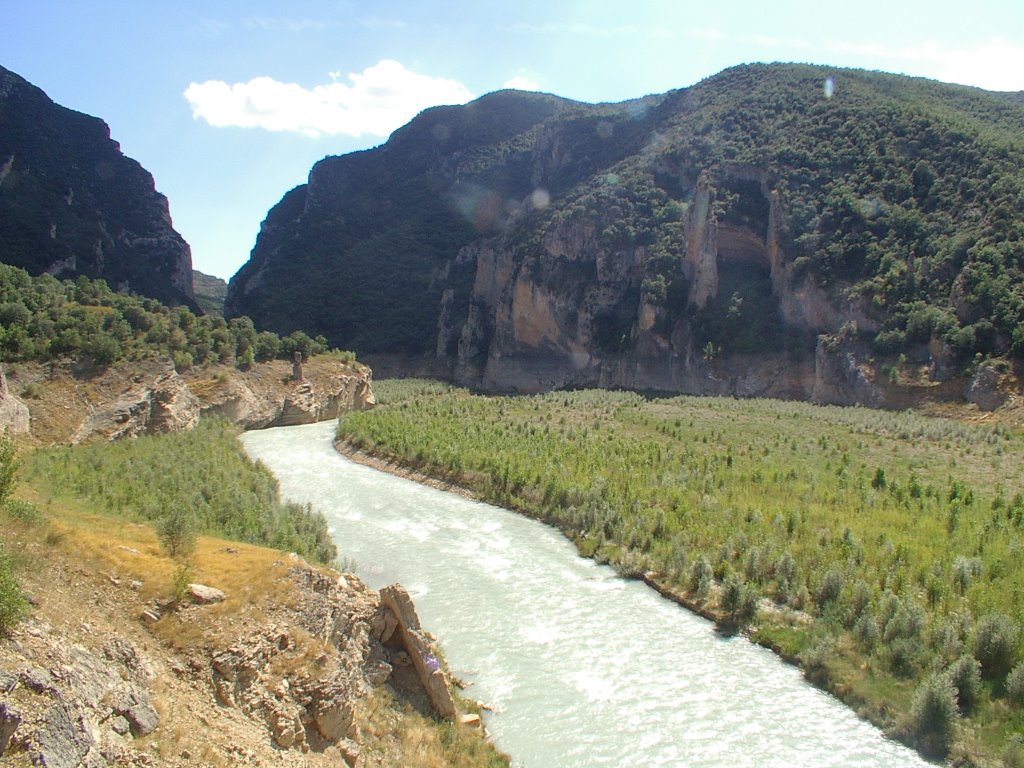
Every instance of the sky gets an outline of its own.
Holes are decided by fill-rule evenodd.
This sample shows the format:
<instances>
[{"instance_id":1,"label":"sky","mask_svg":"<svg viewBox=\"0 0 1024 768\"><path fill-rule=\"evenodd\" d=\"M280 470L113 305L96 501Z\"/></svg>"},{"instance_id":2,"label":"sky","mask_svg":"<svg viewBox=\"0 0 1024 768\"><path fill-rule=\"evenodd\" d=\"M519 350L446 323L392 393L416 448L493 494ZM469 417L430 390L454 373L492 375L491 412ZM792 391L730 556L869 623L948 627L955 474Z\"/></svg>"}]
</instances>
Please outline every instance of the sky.
<instances>
[{"instance_id":1,"label":"sky","mask_svg":"<svg viewBox=\"0 0 1024 768\"><path fill-rule=\"evenodd\" d=\"M802 62L903 73L998 90L1024 90L1024 4L1018 0L976 0L970 3L942 0L852 0L840 3L798 0L693 2L686 0L412 0L263 2L258 0L2 0L0 63L45 91L56 103L104 119L124 152L153 173L158 190L168 197L174 225L191 245L194 268L227 279L246 262L267 211L290 189L304 182L317 159L382 145L390 133L429 106L462 103L504 87L538 90L586 102L618 101L688 86L731 66L751 62Z\"/></svg>"}]
</instances>

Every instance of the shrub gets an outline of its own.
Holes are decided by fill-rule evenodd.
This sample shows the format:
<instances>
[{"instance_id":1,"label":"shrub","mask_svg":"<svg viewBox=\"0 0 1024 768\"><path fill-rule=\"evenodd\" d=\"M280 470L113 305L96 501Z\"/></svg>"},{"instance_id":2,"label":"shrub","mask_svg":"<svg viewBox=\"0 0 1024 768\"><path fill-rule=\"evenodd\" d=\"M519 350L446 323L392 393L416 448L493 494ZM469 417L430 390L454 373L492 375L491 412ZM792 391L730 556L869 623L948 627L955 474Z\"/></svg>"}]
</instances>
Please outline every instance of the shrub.
<instances>
[{"instance_id":1,"label":"shrub","mask_svg":"<svg viewBox=\"0 0 1024 768\"><path fill-rule=\"evenodd\" d=\"M186 561L178 562L173 575L172 588L173 598L175 602L181 602L188 593L189 587L193 580L193 570L191 564Z\"/></svg>"},{"instance_id":2,"label":"shrub","mask_svg":"<svg viewBox=\"0 0 1024 768\"><path fill-rule=\"evenodd\" d=\"M4 512L11 517L29 525L37 525L43 521L43 515L36 505L28 501L20 499L8 499L3 506Z\"/></svg>"},{"instance_id":3,"label":"shrub","mask_svg":"<svg viewBox=\"0 0 1024 768\"><path fill-rule=\"evenodd\" d=\"M949 667L949 677L956 691L958 707L961 714L968 714L973 711L979 702L982 694L981 665L975 658L965 655Z\"/></svg>"},{"instance_id":4,"label":"shrub","mask_svg":"<svg viewBox=\"0 0 1024 768\"><path fill-rule=\"evenodd\" d=\"M1004 768L1024 768L1024 735L1018 734L1014 734L1008 741L1003 756L1003 764Z\"/></svg>"},{"instance_id":5,"label":"shrub","mask_svg":"<svg viewBox=\"0 0 1024 768\"><path fill-rule=\"evenodd\" d=\"M736 576L730 576L723 586L721 601L721 607L726 614L728 622L734 626L739 627L745 626L753 622L756 617L759 597L755 588L746 584Z\"/></svg>"},{"instance_id":6,"label":"shrub","mask_svg":"<svg viewBox=\"0 0 1024 768\"><path fill-rule=\"evenodd\" d=\"M873 648L880 638L880 632L878 623L870 612L865 612L859 617L854 625L853 631L860 645L869 650Z\"/></svg>"},{"instance_id":7,"label":"shrub","mask_svg":"<svg viewBox=\"0 0 1024 768\"><path fill-rule=\"evenodd\" d=\"M197 537L194 519L188 511L179 506L174 506L159 519L156 526L158 537L167 553L173 558L186 558L194 551Z\"/></svg>"},{"instance_id":8,"label":"shrub","mask_svg":"<svg viewBox=\"0 0 1024 768\"><path fill-rule=\"evenodd\" d=\"M1006 682L1006 695L1008 700L1013 704L1017 706L1024 706L1024 662L1019 662L1012 670L1007 677Z\"/></svg>"},{"instance_id":9,"label":"shrub","mask_svg":"<svg viewBox=\"0 0 1024 768\"><path fill-rule=\"evenodd\" d=\"M890 671L895 675L905 678L910 678L916 675L920 666L921 658L921 651L920 644L917 640L904 637L897 637L888 643L888 660Z\"/></svg>"},{"instance_id":10,"label":"shrub","mask_svg":"<svg viewBox=\"0 0 1024 768\"><path fill-rule=\"evenodd\" d=\"M1004 614L989 614L980 619L975 629L973 644L974 657L980 662L983 675L990 679L997 679L1006 675L1012 667L1015 660L1018 632L1016 625Z\"/></svg>"},{"instance_id":11,"label":"shrub","mask_svg":"<svg viewBox=\"0 0 1024 768\"><path fill-rule=\"evenodd\" d=\"M713 572L712 567L707 557L702 554L694 563L690 571L690 581L689 583L690 591L694 593L699 597L704 598L709 594L712 581Z\"/></svg>"},{"instance_id":12,"label":"shrub","mask_svg":"<svg viewBox=\"0 0 1024 768\"><path fill-rule=\"evenodd\" d=\"M815 601L821 610L823 609L840 598L845 581L845 577L841 569L835 568L830 568L824 575L818 585L815 595Z\"/></svg>"},{"instance_id":13,"label":"shrub","mask_svg":"<svg viewBox=\"0 0 1024 768\"><path fill-rule=\"evenodd\" d=\"M937 673L929 677L916 691L912 704L910 718L910 731L916 737L917 743L922 752L933 757L944 758L948 752L954 736L958 715L955 687L947 674Z\"/></svg>"},{"instance_id":14,"label":"shrub","mask_svg":"<svg viewBox=\"0 0 1024 768\"><path fill-rule=\"evenodd\" d=\"M897 639L917 640L924 628L925 616L923 609L912 600L901 600L897 598L894 611L892 603L884 607L889 618L883 623L883 635L886 642L890 643Z\"/></svg>"},{"instance_id":15,"label":"shrub","mask_svg":"<svg viewBox=\"0 0 1024 768\"><path fill-rule=\"evenodd\" d=\"M952 572L953 582L955 587L961 595L965 594L971 583L975 578L981 575L982 569L982 562L977 558L967 558L960 556L953 561Z\"/></svg>"},{"instance_id":16,"label":"shrub","mask_svg":"<svg viewBox=\"0 0 1024 768\"><path fill-rule=\"evenodd\" d=\"M16 446L13 439L5 433L0 439L0 507L6 503L15 485L15 477L18 467L16 455Z\"/></svg>"},{"instance_id":17,"label":"shrub","mask_svg":"<svg viewBox=\"0 0 1024 768\"><path fill-rule=\"evenodd\" d=\"M28 603L15 578L10 560L0 547L0 634L8 634L28 613Z\"/></svg>"},{"instance_id":18,"label":"shrub","mask_svg":"<svg viewBox=\"0 0 1024 768\"><path fill-rule=\"evenodd\" d=\"M799 658L805 676L810 682L823 688L827 688L830 680L831 674L828 664L835 652L835 642L832 637L827 636L801 653Z\"/></svg>"}]
</instances>

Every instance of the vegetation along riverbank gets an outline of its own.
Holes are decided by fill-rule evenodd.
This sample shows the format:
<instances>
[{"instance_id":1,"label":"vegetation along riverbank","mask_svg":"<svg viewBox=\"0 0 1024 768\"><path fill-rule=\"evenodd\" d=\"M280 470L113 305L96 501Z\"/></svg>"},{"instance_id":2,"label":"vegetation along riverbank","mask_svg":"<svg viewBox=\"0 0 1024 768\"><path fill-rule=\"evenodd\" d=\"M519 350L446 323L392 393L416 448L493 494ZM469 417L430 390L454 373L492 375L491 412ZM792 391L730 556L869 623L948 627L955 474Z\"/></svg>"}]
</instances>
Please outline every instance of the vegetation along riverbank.
<instances>
[{"instance_id":1,"label":"vegetation along riverbank","mask_svg":"<svg viewBox=\"0 0 1024 768\"><path fill-rule=\"evenodd\" d=\"M529 397L485 397L437 383L409 380L376 382L378 409L345 415L339 422L339 448L406 468L559 526L583 554L611 563L625 575L646 579L661 591L799 662L809 680L831 691L888 732L931 756L974 765L1021 765L1024 724L1024 665L1021 661L1024 499L1024 434L1018 428L856 408L824 407L792 402L681 397L650 399L634 393L599 391L558 392Z\"/></svg>"}]
</instances>

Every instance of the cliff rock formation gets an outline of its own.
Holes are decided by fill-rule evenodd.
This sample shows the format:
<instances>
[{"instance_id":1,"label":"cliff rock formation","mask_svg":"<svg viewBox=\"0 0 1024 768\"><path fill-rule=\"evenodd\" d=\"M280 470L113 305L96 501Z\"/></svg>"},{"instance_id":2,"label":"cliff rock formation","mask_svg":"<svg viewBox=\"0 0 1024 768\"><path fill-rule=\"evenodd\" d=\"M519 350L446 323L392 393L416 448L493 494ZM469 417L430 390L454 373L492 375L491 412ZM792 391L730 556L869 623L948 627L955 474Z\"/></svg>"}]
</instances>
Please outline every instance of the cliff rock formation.
<instances>
[{"instance_id":1,"label":"cliff rock formation","mask_svg":"<svg viewBox=\"0 0 1024 768\"><path fill-rule=\"evenodd\" d=\"M0 434L7 430L12 434L23 434L28 432L30 428L30 413L27 405L11 392L5 375L2 368L0 368Z\"/></svg>"},{"instance_id":2,"label":"cliff rock formation","mask_svg":"<svg viewBox=\"0 0 1024 768\"><path fill-rule=\"evenodd\" d=\"M756 65L733 68L689 88L619 104L586 105L551 96L503 91L465 105L427 110L374 150L325 159L267 215L250 260L229 283L227 313L244 313L282 334L302 326L369 360L404 358L412 371L431 358L457 382L497 391L534 391L577 386L625 387L670 392L760 395L901 407L922 398L962 398L976 358L1024 359L1024 227L1024 148L1017 139L1024 109L998 94L893 75L792 65Z\"/></svg>"},{"instance_id":3,"label":"cliff rock formation","mask_svg":"<svg viewBox=\"0 0 1024 768\"><path fill-rule=\"evenodd\" d=\"M215 607L198 602L169 604L150 598L161 579L151 570L158 559L128 547L136 562L107 556L99 573L94 562L56 554L41 563L37 587L56 580L36 601L33 615L0 643L0 757L14 765L103 768L107 766L194 765L218 754L218 762L252 765L395 765L395 756L383 755L378 733L375 754L362 759L363 727L377 727L366 703L378 691L450 721L456 716L447 675L442 669L416 672L424 664L438 665L436 652L419 627L409 595L399 584L376 593L354 576L315 569L293 554L270 562L275 553L242 545L221 551L229 565L219 574L241 590L237 569L256 562L273 582L272 593L240 597L230 594Z\"/></svg>"},{"instance_id":4,"label":"cliff rock formation","mask_svg":"<svg viewBox=\"0 0 1024 768\"><path fill-rule=\"evenodd\" d=\"M153 178L139 163L123 155L104 121L57 105L40 89L0 66L0 259L35 274L49 273L61 278L79 275L105 279L112 288L129 290L175 305L194 306L190 248L173 228L166 198L156 191Z\"/></svg>"},{"instance_id":5,"label":"cliff rock formation","mask_svg":"<svg viewBox=\"0 0 1024 768\"><path fill-rule=\"evenodd\" d=\"M170 361L119 363L97 370L83 370L67 365L19 364L10 381L16 390L31 388L39 394L27 400L26 419L31 414L33 436L45 443L77 443L191 429L202 415L222 417L244 429L303 424L336 418L344 412L369 408L375 404L370 370L359 364L344 364L329 355L305 361L302 381L292 381L289 362L279 360L258 363L244 370L227 365L176 371Z\"/></svg>"}]
</instances>

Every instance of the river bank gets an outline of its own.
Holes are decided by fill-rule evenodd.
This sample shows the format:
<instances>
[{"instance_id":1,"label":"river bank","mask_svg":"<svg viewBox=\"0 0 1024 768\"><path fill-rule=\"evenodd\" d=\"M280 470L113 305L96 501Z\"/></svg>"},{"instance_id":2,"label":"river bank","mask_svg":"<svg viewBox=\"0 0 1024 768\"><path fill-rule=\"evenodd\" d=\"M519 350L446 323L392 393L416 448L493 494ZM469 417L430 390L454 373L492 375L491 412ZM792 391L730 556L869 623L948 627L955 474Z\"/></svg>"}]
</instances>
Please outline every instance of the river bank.
<instances>
[{"instance_id":1,"label":"river bank","mask_svg":"<svg viewBox=\"0 0 1024 768\"><path fill-rule=\"evenodd\" d=\"M327 424L245 433L245 448L275 473L286 498L322 510L341 553L371 587L396 581L406 584L423 620L439 638L453 674L468 684L472 697L490 703L497 712L484 717L495 743L523 768L581 768L594 765L711 768L760 768L798 764L835 768L855 764L868 768L923 767L915 753L887 739L833 698L803 681L798 671L742 637L716 631L712 624L664 599L638 580L624 580L612 568L581 557L561 532L525 516L373 469L343 458L333 445L333 425Z\"/></svg>"},{"instance_id":2,"label":"river bank","mask_svg":"<svg viewBox=\"0 0 1024 768\"><path fill-rule=\"evenodd\" d=\"M384 405L373 413L348 415L338 428L344 452L372 455L381 468L435 484L552 525L573 542L579 554L613 566L621 575L646 582L664 597L716 622L726 632L741 628L750 639L801 667L808 679L893 736L919 745L932 741L929 754L978 765L998 765L1022 722L991 669L982 670L987 682L977 706L954 715L938 748L928 734L920 703L928 679L979 656L980 627L992 619L1013 623L1019 611L1010 597L1024 579L1013 552L1021 545L1024 437L1017 429L921 416L790 403L709 398L646 398L632 393L596 391L561 392L532 397L484 397L435 383L377 382Z\"/></svg>"},{"instance_id":3,"label":"river bank","mask_svg":"<svg viewBox=\"0 0 1024 768\"><path fill-rule=\"evenodd\" d=\"M809 672L800 655L754 626L737 626L729 620L727 612L718 607L722 585L715 582L707 596L698 598L674 586L656 572L633 573L620 571L620 576L641 582L669 601L714 624L718 632L744 635L751 642L768 649L785 662L799 668L809 682L835 697L860 717L883 731L888 736L915 749L914 740L901 738L891 712L885 704L867 701L852 687L830 676ZM373 453L336 438L332 443L339 454L358 464L477 502L491 503L484 494L440 474L432 475L402 463L396 458ZM551 526L572 542L580 556L607 562L595 556L594 549L553 520L538 514L537 510L524 507L508 507L512 511ZM773 615L775 622L785 626L810 625L814 620L809 614L779 606L767 599L761 599L759 611Z\"/></svg>"}]
</instances>

